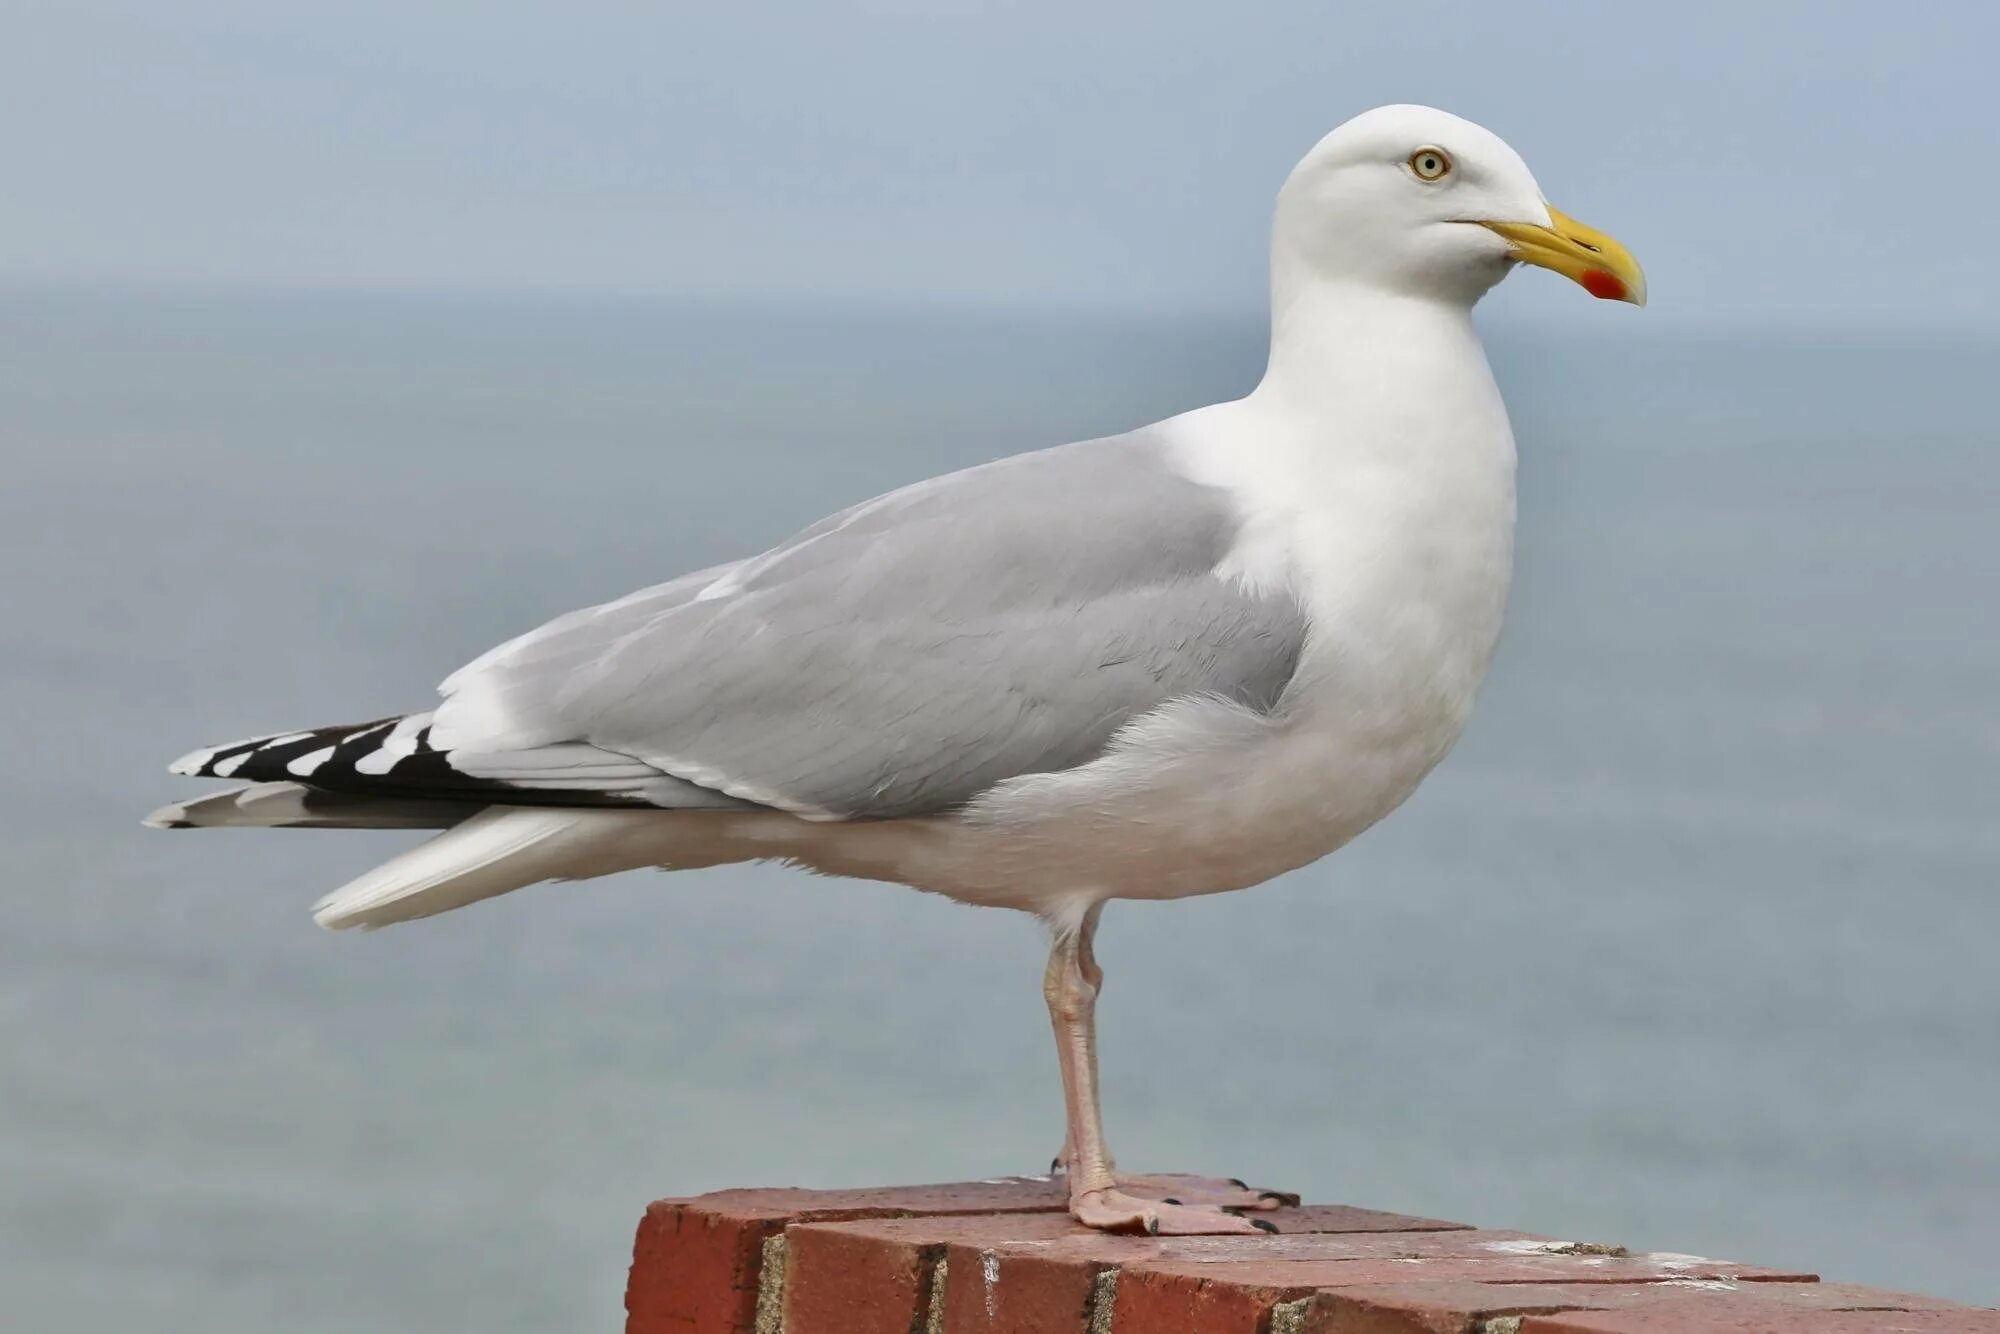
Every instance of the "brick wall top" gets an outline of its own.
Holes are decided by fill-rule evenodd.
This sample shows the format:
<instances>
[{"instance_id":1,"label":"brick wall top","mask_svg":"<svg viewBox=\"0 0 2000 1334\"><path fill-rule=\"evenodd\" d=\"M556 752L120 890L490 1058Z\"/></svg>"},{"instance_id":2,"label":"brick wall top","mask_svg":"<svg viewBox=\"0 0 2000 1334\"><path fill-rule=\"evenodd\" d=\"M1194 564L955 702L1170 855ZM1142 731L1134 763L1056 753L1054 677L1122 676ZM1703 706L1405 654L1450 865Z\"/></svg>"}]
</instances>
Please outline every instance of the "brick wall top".
<instances>
[{"instance_id":1,"label":"brick wall top","mask_svg":"<svg viewBox=\"0 0 2000 1334\"><path fill-rule=\"evenodd\" d=\"M1910 1331L2000 1334L2000 1312L1851 1284L1823 1283L1811 1274L1672 1253L1629 1253L1621 1248L1336 1205L1294 1207L1264 1215L1280 1228L1274 1237L1106 1237L1068 1219L1060 1186L1035 1178L981 1182L844 1191L736 1190L653 1203L640 1224L627 1293L627 1334L1375 1334L1639 1334L1652 1331Z\"/></svg>"}]
</instances>

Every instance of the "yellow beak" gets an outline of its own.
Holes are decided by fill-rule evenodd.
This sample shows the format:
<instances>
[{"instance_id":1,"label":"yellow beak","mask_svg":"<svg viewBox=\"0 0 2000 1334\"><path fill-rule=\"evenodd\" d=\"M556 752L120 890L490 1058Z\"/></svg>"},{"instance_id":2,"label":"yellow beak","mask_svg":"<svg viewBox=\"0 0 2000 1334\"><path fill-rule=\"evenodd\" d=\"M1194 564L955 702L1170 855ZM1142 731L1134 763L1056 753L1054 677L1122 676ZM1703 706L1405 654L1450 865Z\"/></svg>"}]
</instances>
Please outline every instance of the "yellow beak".
<instances>
[{"instance_id":1,"label":"yellow beak","mask_svg":"<svg viewBox=\"0 0 2000 1334\"><path fill-rule=\"evenodd\" d=\"M1521 223L1483 222L1485 226L1513 243L1513 259L1552 270L1576 281L1594 296L1645 306L1646 284L1642 269L1627 249L1610 236L1582 224L1549 207L1553 227Z\"/></svg>"}]
</instances>

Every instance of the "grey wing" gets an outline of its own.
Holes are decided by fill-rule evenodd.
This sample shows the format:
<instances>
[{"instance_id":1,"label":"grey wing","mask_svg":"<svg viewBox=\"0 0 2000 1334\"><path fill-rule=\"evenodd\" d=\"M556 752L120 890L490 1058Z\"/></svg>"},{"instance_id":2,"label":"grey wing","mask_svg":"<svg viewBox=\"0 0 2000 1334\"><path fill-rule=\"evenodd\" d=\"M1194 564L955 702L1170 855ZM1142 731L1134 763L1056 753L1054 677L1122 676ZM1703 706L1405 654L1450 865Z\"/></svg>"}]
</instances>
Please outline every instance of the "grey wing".
<instances>
[{"instance_id":1,"label":"grey wing","mask_svg":"<svg viewBox=\"0 0 2000 1334\"><path fill-rule=\"evenodd\" d=\"M1255 595L1215 572L1237 534L1227 497L1176 472L1155 437L1140 433L1017 457L910 487L830 518L756 560L705 572L553 623L477 661L449 679L426 741L441 751L491 758L575 746L631 760L702 791L822 818L883 818L948 810L1009 777L1069 769L1101 754L1121 726L1178 696L1211 693L1268 711L1289 680L1304 638L1304 618L1288 597ZM688 805L662 786L647 793L657 804Z\"/></svg>"}]
</instances>

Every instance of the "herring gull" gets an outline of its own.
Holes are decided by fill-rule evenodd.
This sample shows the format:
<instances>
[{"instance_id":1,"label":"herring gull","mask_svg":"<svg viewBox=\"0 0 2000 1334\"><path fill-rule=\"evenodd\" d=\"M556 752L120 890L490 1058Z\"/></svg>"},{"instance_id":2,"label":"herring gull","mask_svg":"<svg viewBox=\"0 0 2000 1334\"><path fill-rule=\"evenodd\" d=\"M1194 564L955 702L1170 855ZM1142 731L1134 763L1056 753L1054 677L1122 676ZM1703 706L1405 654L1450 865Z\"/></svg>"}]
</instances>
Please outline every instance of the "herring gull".
<instances>
[{"instance_id":1,"label":"herring gull","mask_svg":"<svg viewBox=\"0 0 2000 1334\"><path fill-rule=\"evenodd\" d=\"M1092 1227L1182 1234L1250 1231L1282 1196L1215 1179L1118 1174L1099 1123L1094 1008L1102 980L1091 945L1105 903L1240 890L1329 854L1400 804L1459 737L1498 635L1510 578L1515 515L1514 438L1470 315L1475 303L1519 262L1555 270L1600 297L1644 304L1644 276L1623 246L1550 208L1521 157L1488 130L1431 108L1392 105L1363 114L1325 136L1292 171L1278 195L1271 247L1271 334L1268 370L1250 394L1118 435L1033 452L921 482L831 516L769 551L560 617L483 655L448 678L432 711L209 746L172 770L249 784L156 812L157 826L415 827L444 831L322 899L315 917L326 928L378 927L436 914L542 881L770 859L1035 913L1051 930L1044 989L1058 1046L1067 1117L1063 1167L1073 1216Z\"/></svg>"}]
</instances>

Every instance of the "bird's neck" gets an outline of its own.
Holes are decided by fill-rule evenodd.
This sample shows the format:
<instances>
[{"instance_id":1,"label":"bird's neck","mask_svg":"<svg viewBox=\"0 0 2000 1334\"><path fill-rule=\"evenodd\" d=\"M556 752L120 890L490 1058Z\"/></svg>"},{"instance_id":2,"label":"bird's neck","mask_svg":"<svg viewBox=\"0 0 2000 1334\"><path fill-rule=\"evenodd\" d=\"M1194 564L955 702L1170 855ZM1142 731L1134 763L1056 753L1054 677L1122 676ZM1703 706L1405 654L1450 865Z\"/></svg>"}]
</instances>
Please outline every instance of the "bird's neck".
<instances>
[{"instance_id":1,"label":"bird's neck","mask_svg":"<svg viewBox=\"0 0 2000 1334\"><path fill-rule=\"evenodd\" d=\"M1384 551L1477 540L1473 564L1505 564L1495 555L1510 543L1514 509L1514 443L1503 404L1466 308L1367 289L1324 285L1282 293L1275 311L1269 369L1254 391L1242 398L1187 414L1169 425L1176 454L1191 477L1229 490L1251 522L1260 585L1302 567L1379 562ZM1301 555L1306 546L1342 545L1342 550Z\"/></svg>"},{"instance_id":2,"label":"bird's neck","mask_svg":"<svg viewBox=\"0 0 2000 1334\"><path fill-rule=\"evenodd\" d=\"M1428 509L1445 516L1478 512L1484 521L1511 526L1515 451L1506 411L1471 319L1469 305L1396 293L1366 284L1275 283L1272 336L1267 372L1249 395L1176 418L1170 434L1189 474L1232 490L1252 513L1302 512L1353 519L1356 509L1384 516Z\"/></svg>"},{"instance_id":3,"label":"bird's neck","mask_svg":"<svg viewBox=\"0 0 2000 1334\"><path fill-rule=\"evenodd\" d=\"M1356 411L1427 417L1438 411L1464 411L1466 390L1490 386L1490 372L1467 304L1399 293L1356 282L1301 280L1282 271L1274 276L1270 352L1266 372L1252 396L1269 408L1328 423L1363 425L1349 420Z\"/></svg>"},{"instance_id":4,"label":"bird's neck","mask_svg":"<svg viewBox=\"0 0 2000 1334\"><path fill-rule=\"evenodd\" d=\"M1356 494L1356 475L1399 479L1412 493L1447 498L1469 487L1511 497L1514 449L1506 412L1466 306L1365 288L1322 283L1278 291L1268 369L1257 387L1234 407L1256 423L1257 459L1244 461L1250 470L1291 487L1297 503L1333 506Z\"/></svg>"}]
</instances>

